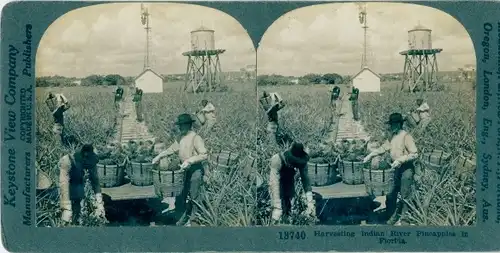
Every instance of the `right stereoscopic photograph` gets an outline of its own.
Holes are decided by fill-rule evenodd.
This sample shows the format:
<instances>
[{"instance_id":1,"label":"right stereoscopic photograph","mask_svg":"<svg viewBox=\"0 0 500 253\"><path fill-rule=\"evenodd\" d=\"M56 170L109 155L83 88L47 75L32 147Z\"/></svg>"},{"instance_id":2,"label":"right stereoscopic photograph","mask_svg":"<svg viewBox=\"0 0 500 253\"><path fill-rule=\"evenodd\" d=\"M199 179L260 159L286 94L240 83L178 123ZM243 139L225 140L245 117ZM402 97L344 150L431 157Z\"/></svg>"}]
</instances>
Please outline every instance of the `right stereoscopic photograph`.
<instances>
[{"instance_id":1,"label":"right stereoscopic photograph","mask_svg":"<svg viewBox=\"0 0 500 253\"><path fill-rule=\"evenodd\" d=\"M257 79L259 104L258 141L258 195L259 225L268 226L281 224L306 225L473 226L476 222L476 188L475 184L476 154L476 59L473 43L467 31L455 18L440 10L420 5L393 3L331 3L311 6L297 9L283 15L268 28L262 38L257 51Z\"/></svg>"}]
</instances>

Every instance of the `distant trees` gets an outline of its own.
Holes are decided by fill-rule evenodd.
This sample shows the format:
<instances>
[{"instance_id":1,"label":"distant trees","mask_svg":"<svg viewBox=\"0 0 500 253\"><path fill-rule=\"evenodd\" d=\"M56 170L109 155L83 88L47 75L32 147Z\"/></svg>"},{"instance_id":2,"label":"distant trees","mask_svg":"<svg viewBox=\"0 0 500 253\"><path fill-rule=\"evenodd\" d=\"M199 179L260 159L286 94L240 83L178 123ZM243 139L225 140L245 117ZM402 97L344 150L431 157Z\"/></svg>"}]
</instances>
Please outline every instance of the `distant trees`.
<instances>
[{"instance_id":1,"label":"distant trees","mask_svg":"<svg viewBox=\"0 0 500 253\"><path fill-rule=\"evenodd\" d=\"M133 82L133 78L128 77L126 78L116 74L112 74L108 75L91 75L81 79L76 78L72 77L71 78L67 77L60 76L36 77L36 87L46 87L79 86L108 86L125 85L129 83Z\"/></svg>"},{"instance_id":2,"label":"distant trees","mask_svg":"<svg viewBox=\"0 0 500 253\"><path fill-rule=\"evenodd\" d=\"M319 74L310 73L301 77L294 77L278 75L275 74L271 75L261 75L257 77L257 86L265 86L288 85L293 85L297 84L302 85L327 84L339 84L343 83L344 79L342 76L336 73L328 73L323 75Z\"/></svg>"}]
</instances>

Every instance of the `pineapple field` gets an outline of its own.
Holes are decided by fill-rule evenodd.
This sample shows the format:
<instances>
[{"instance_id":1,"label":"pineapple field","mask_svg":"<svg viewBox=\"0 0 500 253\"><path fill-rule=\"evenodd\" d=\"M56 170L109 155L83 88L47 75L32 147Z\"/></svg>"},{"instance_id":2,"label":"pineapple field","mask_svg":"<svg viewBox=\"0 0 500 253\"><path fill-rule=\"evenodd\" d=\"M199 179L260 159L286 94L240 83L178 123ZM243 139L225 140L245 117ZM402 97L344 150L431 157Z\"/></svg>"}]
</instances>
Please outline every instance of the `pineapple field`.
<instances>
[{"instance_id":1,"label":"pineapple field","mask_svg":"<svg viewBox=\"0 0 500 253\"><path fill-rule=\"evenodd\" d=\"M174 123L180 113L193 113L201 108L200 101L205 98L216 107L217 121L215 128L211 133L200 133L210 154L226 151L237 152L241 158L253 158L255 149L257 109L253 106L255 102L255 87L252 82L239 84L235 91L200 94L183 93L174 87L159 94L144 94L143 101L145 123L151 134L160 142L170 145L176 138L177 130ZM251 177L242 175L244 164L248 159L241 159L240 163L233 165L234 169L226 173L212 173L202 198L202 203L197 203L200 207L197 215L200 225L215 226L248 226L254 223L254 210L256 199ZM93 143L97 148L112 143L117 130L119 114L113 103L114 87L67 87L65 88L50 88L53 93L63 93L69 100L71 107L65 114L65 127L66 135L76 137L80 142ZM36 167L49 175L57 188L59 172L57 162L64 155L75 151L60 144L60 139L52 133L52 117L45 105L44 100L49 91L47 88L36 88L36 130L37 144ZM57 226L61 225L57 193L50 196L44 194L37 197L37 226ZM85 226L101 226L107 224L107 220L93 216L92 197L84 203L81 224ZM137 224L133 217L128 217L133 221L123 221L117 226ZM131 91L126 91L125 95L130 95ZM85 189L89 195L91 189Z\"/></svg>"},{"instance_id":2,"label":"pineapple field","mask_svg":"<svg viewBox=\"0 0 500 253\"><path fill-rule=\"evenodd\" d=\"M476 211L475 184L475 173L469 171L465 173L458 173L459 164L466 156L475 162L476 137L475 114L475 92L470 90L449 91L424 93L423 97L430 106L432 120L425 133L406 129L412 134L421 155L432 150L441 150L449 154L449 159L439 168L428 167L421 157L416 165L421 167L423 172L420 184L415 185L411 200L409 200L410 212L404 219L411 224L421 226L466 226L475 224ZM367 153L354 144L348 150L343 145L336 145L337 153L332 153L333 146L325 143L329 136L329 131L332 121L329 86L311 86L285 86L259 87L259 95L264 91L280 93L287 106L279 112L280 127L295 140L305 143L311 151L311 161L318 159L325 163L330 162L340 153L340 157L351 157L351 160L363 158ZM416 107L416 99L423 95L398 92L382 84L382 93L361 93L359 100L361 119L364 129L374 141L379 142L385 140L386 122L390 113L397 112L405 114ZM264 182L259 199L260 224L269 226L269 217L271 210L269 198L267 194L268 159L280 150L265 138L260 138L258 147L259 157L259 172ZM298 196L295 201L300 204L292 209L291 223L295 225L310 225L319 223L317 219L304 216L303 190L297 177L296 185ZM259 136L266 136L267 117L261 112L258 123ZM315 158L316 154L322 152L324 156ZM330 151L324 152L325 147Z\"/></svg>"}]
</instances>

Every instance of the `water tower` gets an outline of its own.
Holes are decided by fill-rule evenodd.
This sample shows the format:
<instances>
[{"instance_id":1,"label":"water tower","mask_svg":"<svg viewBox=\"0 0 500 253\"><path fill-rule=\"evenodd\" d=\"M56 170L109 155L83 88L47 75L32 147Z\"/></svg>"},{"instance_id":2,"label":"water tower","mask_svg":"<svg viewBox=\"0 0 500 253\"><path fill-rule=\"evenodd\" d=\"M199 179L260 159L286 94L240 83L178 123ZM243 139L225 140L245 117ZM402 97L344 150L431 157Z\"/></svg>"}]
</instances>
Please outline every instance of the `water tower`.
<instances>
[{"instance_id":1,"label":"water tower","mask_svg":"<svg viewBox=\"0 0 500 253\"><path fill-rule=\"evenodd\" d=\"M216 49L214 35L215 31L202 26L199 28L191 32L191 51L185 52L182 54L188 57L187 69L185 79L185 85L184 90L190 92L198 92L215 91L217 88L222 86L222 73L219 55L225 52L225 49Z\"/></svg>"},{"instance_id":2,"label":"water tower","mask_svg":"<svg viewBox=\"0 0 500 253\"><path fill-rule=\"evenodd\" d=\"M426 28L421 25L417 25L414 29L408 31L408 49L399 53L405 56L403 79L401 90L407 89L408 91L413 92L418 90L423 91L433 90L437 83L438 64L437 63L437 54L443 50L441 49L433 48L432 45L431 29Z\"/></svg>"}]
</instances>

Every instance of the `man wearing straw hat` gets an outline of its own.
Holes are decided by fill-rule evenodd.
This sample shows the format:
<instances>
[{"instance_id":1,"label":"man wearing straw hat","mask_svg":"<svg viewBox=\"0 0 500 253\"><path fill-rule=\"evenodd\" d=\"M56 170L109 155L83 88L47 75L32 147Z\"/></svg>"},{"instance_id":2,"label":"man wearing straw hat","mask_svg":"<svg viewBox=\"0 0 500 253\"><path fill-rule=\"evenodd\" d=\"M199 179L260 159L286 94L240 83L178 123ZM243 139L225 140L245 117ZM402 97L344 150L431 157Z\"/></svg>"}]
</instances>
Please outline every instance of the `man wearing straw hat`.
<instances>
[{"instance_id":1,"label":"man wearing straw hat","mask_svg":"<svg viewBox=\"0 0 500 253\"><path fill-rule=\"evenodd\" d=\"M420 168L414 165L414 161L418 158L418 150L415 144L413 137L403 129L404 117L399 113L392 113L389 117L389 121L386 121L390 135L390 139L385 142L380 148L374 150L367 156L363 160L364 163L368 162L374 157L389 152L392 159L391 169L395 169L394 184L394 188L388 195L386 201L386 212L390 218L386 223L390 225L401 225L401 216L405 214L408 210L408 206L404 201L408 201L411 194L411 186L414 180L419 182L420 178ZM399 192L403 200L398 203L397 198Z\"/></svg>"},{"instance_id":2,"label":"man wearing straw hat","mask_svg":"<svg viewBox=\"0 0 500 253\"><path fill-rule=\"evenodd\" d=\"M53 130L55 134L59 135L63 144L65 143L64 120L64 112L68 110L70 107L69 103L65 96L61 93L53 95L50 91L45 102L49 109L52 113L54 121Z\"/></svg>"},{"instance_id":3,"label":"man wearing straw hat","mask_svg":"<svg viewBox=\"0 0 500 253\"><path fill-rule=\"evenodd\" d=\"M178 116L176 124L179 128L182 137L179 142L176 141L166 150L157 155L153 160L153 164L157 164L163 158L177 153L182 162L181 169L185 169L185 173L183 189L180 195L175 199L175 207L185 211L184 213L184 217L179 220L178 225L190 226L194 221L194 215L197 210L197 206L193 201L199 202L200 192L202 183L208 176L208 172L204 167L202 163L208 159L207 151L203 139L196 133L192 129L194 121L190 114L182 114ZM173 210L174 208L172 201L167 199L163 202L170 202L168 210Z\"/></svg>"},{"instance_id":4,"label":"man wearing straw hat","mask_svg":"<svg viewBox=\"0 0 500 253\"><path fill-rule=\"evenodd\" d=\"M307 206L306 215L316 215L315 210L315 203L313 199L312 189L308 173L307 163L309 160L309 156L303 144L294 142L288 150L274 155L270 161L270 168L269 187L271 199L271 204L273 209L272 214L272 220L278 222L284 213L287 218L290 214L292 207L292 199L296 196L295 187L295 177L296 169L299 171L307 202Z\"/></svg>"},{"instance_id":5,"label":"man wearing straw hat","mask_svg":"<svg viewBox=\"0 0 500 253\"><path fill-rule=\"evenodd\" d=\"M96 215L100 217L105 217L105 213L96 165L98 164L98 159L91 144L85 144L79 150L74 153L63 156L59 161L60 177L59 175L60 197L60 206L62 210L62 220L66 223L78 224L81 212L81 203L85 196L84 188L85 184L84 174L86 169L88 171L90 183L95 194L96 202Z\"/></svg>"}]
</instances>

